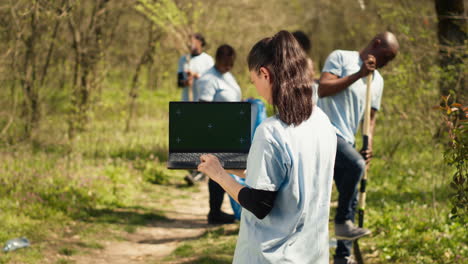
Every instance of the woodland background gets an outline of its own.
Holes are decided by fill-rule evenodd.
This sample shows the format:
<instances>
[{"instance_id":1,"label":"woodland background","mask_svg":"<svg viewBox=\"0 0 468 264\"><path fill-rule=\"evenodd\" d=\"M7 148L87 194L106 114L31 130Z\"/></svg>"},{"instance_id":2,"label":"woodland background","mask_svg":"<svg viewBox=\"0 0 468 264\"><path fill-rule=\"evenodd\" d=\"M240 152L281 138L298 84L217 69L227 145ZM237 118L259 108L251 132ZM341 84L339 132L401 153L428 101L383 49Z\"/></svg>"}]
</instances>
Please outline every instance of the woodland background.
<instances>
[{"instance_id":1,"label":"woodland background","mask_svg":"<svg viewBox=\"0 0 468 264\"><path fill-rule=\"evenodd\" d=\"M373 161L369 175L367 226L374 230L373 237L364 242L365 253L373 263L466 263L468 252L466 227L467 189L467 133L464 125L466 98L466 1L399 0L379 1L355 0L279 0L271 1L249 0L226 1L208 0L0 0L0 243L17 236L26 236L39 245L22 251L0 255L0 263L42 263L57 251L59 256L46 261L65 263L74 261L59 257L85 253L80 245L59 246L41 242L67 235L65 231L79 224L94 232L76 231L92 248L104 247L90 233L118 228L130 232L154 219L164 219L164 215L141 205L141 194L165 195L182 184L183 172L166 170L168 101L179 100L181 91L176 86L177 59L187 51L185 45L189 33L202 32L208 41L206 52L213 56L217 46L226 43L234 47L238 54L233 73L242 88L243 97L258 97L248 77L246 55L255 42L282 29L304 31L312 40L311 55L318 73L329 53L335 49L360 50L378 32L388 30L396 33L401 49L397 58L381 71L385 81L382 109L378 114ZM200 249L215 248L220 238L207 243L208 236L188 242L175 251L173 259L194 253L201 258L194 263L230 263L236 235L220 232L217 236L225 237L228 245L211 254ZM115 214L123 208L136 208L146 213L135 218Z\"/></svg>"}]
</instances>

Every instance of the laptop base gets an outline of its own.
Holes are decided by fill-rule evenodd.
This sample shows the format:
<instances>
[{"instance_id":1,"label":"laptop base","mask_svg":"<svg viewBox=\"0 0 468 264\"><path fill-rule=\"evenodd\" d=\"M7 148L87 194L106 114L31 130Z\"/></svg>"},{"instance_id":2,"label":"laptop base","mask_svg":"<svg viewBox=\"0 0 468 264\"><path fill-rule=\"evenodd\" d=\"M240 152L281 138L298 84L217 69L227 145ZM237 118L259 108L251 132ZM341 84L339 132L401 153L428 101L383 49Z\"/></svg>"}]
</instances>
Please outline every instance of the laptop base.
<instances>
[{"instance_id":1,"label":"laptop base","mask_svg":"<svg viewBox=\"0 0 468 264\"><path fill-rule=\"evenodd\" d=\"M207 153L170 153L169 158L167 164L168 169L196 169L200 163L200 156ZM244 153L209 153L215 156L220 160L221 166L225 169L246 169L247 161L247 155Z\"/></svg>"}]
</instances>

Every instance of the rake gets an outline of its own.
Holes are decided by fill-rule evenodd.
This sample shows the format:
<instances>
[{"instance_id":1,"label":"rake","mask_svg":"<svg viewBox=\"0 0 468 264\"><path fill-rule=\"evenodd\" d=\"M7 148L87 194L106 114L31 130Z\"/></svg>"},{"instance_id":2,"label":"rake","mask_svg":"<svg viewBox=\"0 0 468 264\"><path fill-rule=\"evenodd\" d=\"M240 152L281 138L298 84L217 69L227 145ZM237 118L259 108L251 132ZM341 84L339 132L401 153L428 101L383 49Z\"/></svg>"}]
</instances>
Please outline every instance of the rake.
<instances>
[{"instance_id":1,"label":"rake","mask_svg":"<svg viewBox=\"0 0 468 264\"><path fill-rule=\"evenodd\" d=\"M367 81L366 100L364 116L363 133L363 145L362 150L366 151L369 147L370 124L371 112L371 85L373 76L371 72L367 77ZM366 187L368 176L367 169L367 165L362 178L360 182L359 198L358 221L358 226L362 228L364 224L364 219L366 203ZM355 240L353 244L353 249L356 260L359 264L365 264L360 250L358 240Z\"/></svg>"}]
</instances>

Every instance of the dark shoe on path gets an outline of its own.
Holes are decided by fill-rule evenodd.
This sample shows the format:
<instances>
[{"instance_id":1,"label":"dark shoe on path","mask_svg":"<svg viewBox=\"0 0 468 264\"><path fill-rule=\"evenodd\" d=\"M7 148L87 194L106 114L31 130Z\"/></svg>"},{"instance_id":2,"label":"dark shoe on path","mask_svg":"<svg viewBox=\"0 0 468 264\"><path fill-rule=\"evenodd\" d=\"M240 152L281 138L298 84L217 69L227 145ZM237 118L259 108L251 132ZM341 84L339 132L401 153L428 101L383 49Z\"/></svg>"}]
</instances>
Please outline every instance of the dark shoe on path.
<instances>
[{"instance_id":1,"label":"dark shoe on path","mask_svg":"<svg viewBox=\"0 0 468 264\"><path fill-rule=\"evenodd\" d=\"M195 184L195 180L192 175L193 174L187 174L184 178L184 179L186 182L188 186L193 186Z\"/></svg>"},{"instance_id":2,"label":"dark shoe on path","mask_svg":"<svg viewBox=\"0 0 468 264\"><path fill-rule=\"evenodd\" d=\"M202 173L195 170L192 171L184 177L184 179L187 183L188 186L192 186L198 181L202 181L205 177L206 176Z\"/></svg>"},{"instance_id":3,"label":"dark shoe on path","mask_svg":"<svg viewBox=\"0 0 468 264\"><path fill-rule=\"evenodd\" d=\"M218 212L220 213L212 214L208 214L208 223L211 224L228 224L233 223L235 222L235 218L234 215L229 214L222 212Z\"/></svg>"}]
</instances>

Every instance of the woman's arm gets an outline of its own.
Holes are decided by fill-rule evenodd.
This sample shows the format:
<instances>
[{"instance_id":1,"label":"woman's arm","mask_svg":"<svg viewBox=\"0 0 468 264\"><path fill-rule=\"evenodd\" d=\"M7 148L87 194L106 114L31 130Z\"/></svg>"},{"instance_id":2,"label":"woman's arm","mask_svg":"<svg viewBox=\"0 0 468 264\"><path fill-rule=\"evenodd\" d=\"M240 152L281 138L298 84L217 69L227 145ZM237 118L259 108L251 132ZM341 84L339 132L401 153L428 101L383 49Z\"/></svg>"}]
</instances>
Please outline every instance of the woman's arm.
<instances>
[{"instance_id":1,"label":"woman's arm","mask_svg":"<svg viewBox=\"0 0 468 264\"><path fill-rule=\"evenodd\" d=\"M245 187L240 190L238 197L239 203L244 208L248 210L254 214L257 218L262 219L268 215L272 209L278 192L276 191L269 191L247 188L249 187Z\"/></svg>"},{"instance_id":2,"label":"woman's arm","mask_svg":"<svg viewBox=\"0 0 468 264\"><path fill-rule=\"evenodd\" d=\"M217 157L211 154L207 154L200 157L201 162L198 167L198 171L204 173L210 177L214 181L218 183L232 198L238 202L238 195L240 190L244 187L240 184L227 173L222 167Z\"/></svg>"},{"instance_id":3,"label":"woman's arm","mask_svg":"<svg viewBox=\"0 0 468 264\"><path fill-rule=\"evenodd\" d=\"M257 218L262 219L272 210L277 193L277 191L268 191L249 188L243 186L230 176L228 174L222 167L217 158L213 155L208 154L200 156L201 162L197 169L204 173L217 183L235 200L244 208L253 213ZM243 172L240 170L234 170L233 172ZM241 174L245 175L245 171Z\"/></svg>"}]
</instances>

